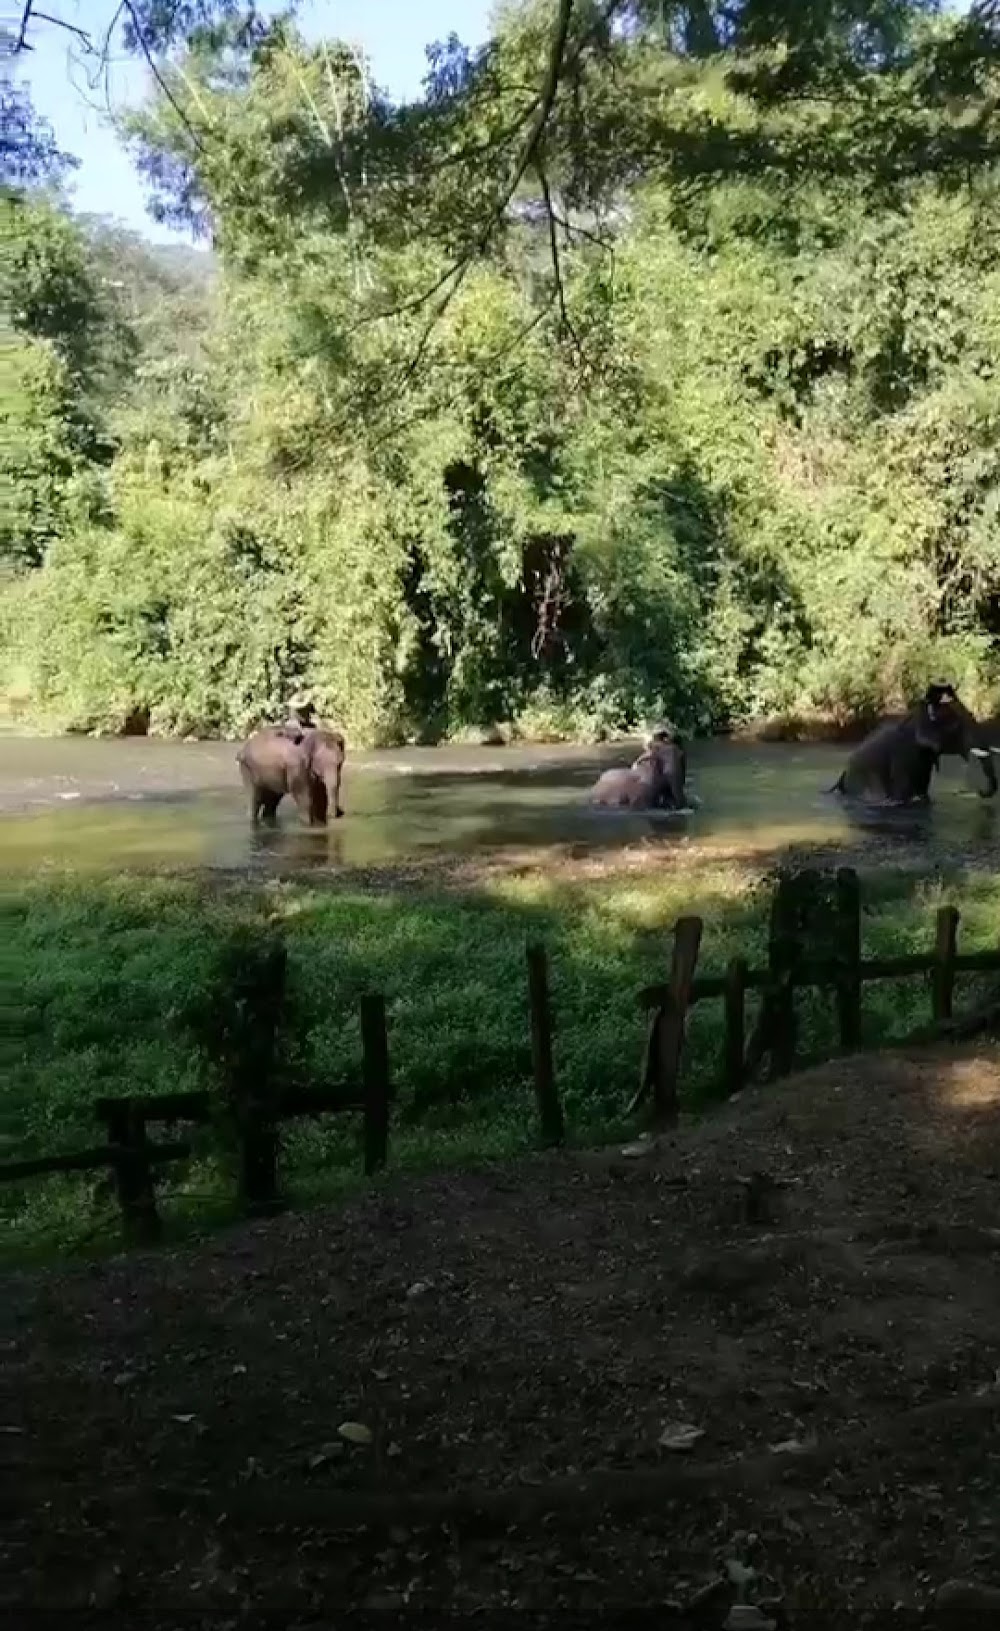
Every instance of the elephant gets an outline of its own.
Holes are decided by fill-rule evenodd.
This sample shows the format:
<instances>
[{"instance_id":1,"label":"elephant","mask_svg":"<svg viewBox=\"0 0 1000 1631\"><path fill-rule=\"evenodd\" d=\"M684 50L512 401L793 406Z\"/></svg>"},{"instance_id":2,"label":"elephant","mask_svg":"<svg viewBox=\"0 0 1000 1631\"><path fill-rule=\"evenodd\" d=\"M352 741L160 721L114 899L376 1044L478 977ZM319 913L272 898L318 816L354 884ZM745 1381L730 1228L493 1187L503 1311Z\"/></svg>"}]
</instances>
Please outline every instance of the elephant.
<instances>
[{"instance_id":1,"label":"elephant","mask_svg":"<svg viewBox=\"0 0 1000 1631\"><path fill-rule=\"evenodd\" d=\"M960 754L967 762L971 756L977 760L987 787L980 790L980 797L992 797L998 792L997 775L989 748L982 740L982 726L961 702L954 686L943 681L930 685L921 700L901 719L884 722L851 754L846 767L830 792L893 804L928 800L931 777L943 754Z\"/></svg>"},{"instance_id":2,"label":"elephant","mask_svg":"<svg viewBox=\"0 0 1000 1631\"><path fill-rule=\"evenodd\" d=\"M303 819L311 825L326 825L331 802L335 818L343 817L340 796L343 764L346 752L344 737L338 732L313 727L302 732L297 741L284 727L267 727L257 732L244 743L236 755L242 779L251 796L251 819L257 826L262 816L271 823L275 820L278 806L285 794L291 794Z\"/></svg>"},{"instance_id":3,"label":"elephant","mask_svg":"<svg viewBox=\"0 0 1000 1631\"><path fill-rule=\"evenodd\" d=\"M681 809L685 807L686 758L683 749L675 742L655 739L641 756L628 768L610 769L602 774L592 790L591 801L595 806L632 809Z\"/></svg>"}]
</instances>

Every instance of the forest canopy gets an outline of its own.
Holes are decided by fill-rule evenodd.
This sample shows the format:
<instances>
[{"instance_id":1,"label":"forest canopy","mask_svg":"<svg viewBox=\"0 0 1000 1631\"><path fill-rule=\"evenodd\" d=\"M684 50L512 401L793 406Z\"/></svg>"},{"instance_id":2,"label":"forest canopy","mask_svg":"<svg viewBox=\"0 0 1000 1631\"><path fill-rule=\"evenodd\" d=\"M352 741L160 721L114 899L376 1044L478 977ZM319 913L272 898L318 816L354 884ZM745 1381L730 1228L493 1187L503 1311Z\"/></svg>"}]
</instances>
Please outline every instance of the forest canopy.
<instances>
[{"instance_id":1,"label":"forest canopy","mask_svg":"<svg viewBox=\"0 0 1000 1631\"><path fill-rule=\"evenodd\" d=\"M290 16L264 22L231 5L157 3L129 8L130 45L156 64L149 101L121 125L160 218L188 224L204 247L170 252L69 210L59 187L58 157L20 99L0 223L0 695L28 723L115 730L137 714L161 732L237 734L303 687L360 742L434 738L497 725L578 734L624 728L663 712L703 729L769 713L866 716L895 706L934 675L948 674L979 707L1000 698L1000 216L996 170L999 10L986 2L962 14L915 0L660 0L655 4L559 0L501 7L487 47L471 53L453 39L431 47L421 99L395 105L347 42L305 40Z\"/></svg>"}]
</instances>

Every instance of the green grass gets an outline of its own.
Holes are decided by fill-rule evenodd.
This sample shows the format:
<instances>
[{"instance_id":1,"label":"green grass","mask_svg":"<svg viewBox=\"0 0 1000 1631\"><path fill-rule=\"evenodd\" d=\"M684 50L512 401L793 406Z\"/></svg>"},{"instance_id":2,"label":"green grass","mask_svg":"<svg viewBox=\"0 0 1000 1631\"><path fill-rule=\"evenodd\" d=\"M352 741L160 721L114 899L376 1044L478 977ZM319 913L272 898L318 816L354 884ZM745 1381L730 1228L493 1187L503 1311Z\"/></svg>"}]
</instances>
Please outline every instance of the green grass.
<instances>
[{"instance_id":1,"label":"green grass","mask_svg":"<svg viewBox=\"0 0 1000 1631\"><path fill-rule=\"evenodd\" d=\"M178 879L126 877L111 880L47 878L0 888L0 978L16 1022L0 1063L0 1158L71 1149L97 1141L92 1100L106 1092L158 1092L211 1084L208 1067L186 1019L193 1001L210 988L218 952L231 928L248 922L281 926L290 952L290 999L283 1068L296 1076L331 1082L357 1074L360 1062L358 998L373 986L387 997L393 1070L398 1092L390 1165L417 1168L498 1160L532 1146L536 1137L531 1091L524 952L527 941L540 939L548 948L557 1027L556 1066L571 1136L583 1142L624 1132L623 1110L637 1084L647 1023L636 1002L637 988L665 974L669 928L680 912L699 912L706 922L700 968L719 971L735 954L763 958L769 885L733 867L632 873L621 868L595 880L539 874L498 878L462 895L428 891L364 893L288 884L220 890ZM928 882L900 872L863 884L865 953L922 949L932 940L934 909L947 900L961 906L963 948L996 944L1000 922L1000 878L967 871ZM113 1237L114 1217L107 1182L61 1177L0 1189L0 1217L7 1255ZM286 1129L283 1176L297 1199L334 1195L357 1185L360 1168L360 1118L340 1115ZM216 1217L231 1186L208 1133L201 1133L193 1160L163 1183L163 1211L175 1228ZM929 1017L925 980L865 987L864 1035L870 1045L904 1034ZM706 1002L692 1014L684 1091L691 1105L706 1104L718 1091L722 1004ZM801 1004L803 1050L819 1057L835 1048L832 1002L818 997Z\"/></svg>"}]
</instances>

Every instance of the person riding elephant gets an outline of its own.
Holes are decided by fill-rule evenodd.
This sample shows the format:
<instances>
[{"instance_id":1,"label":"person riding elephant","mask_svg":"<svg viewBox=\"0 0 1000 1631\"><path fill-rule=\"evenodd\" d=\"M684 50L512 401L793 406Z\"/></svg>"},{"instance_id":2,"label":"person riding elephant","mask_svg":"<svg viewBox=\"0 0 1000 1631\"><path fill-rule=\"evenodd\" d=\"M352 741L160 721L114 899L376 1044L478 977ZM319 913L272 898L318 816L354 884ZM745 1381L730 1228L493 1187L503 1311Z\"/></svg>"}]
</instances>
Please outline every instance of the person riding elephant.
<instances>
[{"instance_id":1,"label":"person riding elephant","mask_svg":"<svg viewBox=\"0 0 1000 1631\"><path fill-rule=\"evenodd\" d=\"M288 793L292 796L303 819L311 825L326 825L331 805L336 819L343 816L340 798L343 765L346 753L345 738L338 732L315 727L308 728L296 739L282 726L265 728L255 733L242 745L236 756L243 782L251 796L251 818L255 827L262 818L274 822L281 799Z\"/></svg>"},{"instance_id":2,"label":"person riding elephant","mask_svg":"<svg viewBox=\"0 0 1000 1631\"><path fill-rule=\"evenodd\" d=\"M628 768L610 769L602 774L591 791L591 803L603 807L650 810L655 809L678 810L686 807L685 781L686 761L683 749L673 742L657 740Z\"/></svg>"},{"instance_id":3,"label":"person riding elephant","mask_svg":"<svg viewBox=\"0 0 1000 1631\"><path fill-rule=\"evenodd\" d=\"M956 754L968 761L970 756L978 762L985 784L979 796L992 798L998 790L997 775L988 745L983 740L983 728L959 699L955 687L946 681L929 685L922 699L901 719L884 722L852 752L846 767L830 791L853 797L896 804L928 799L931 778L943 754Z\"/></svg>"},{"instance_id":4,"label":"person riding elephant","mask_svg":"<svg viewBox=\"0 0 1000 1631\"><path fill-rule=\"evenodd\" d=\"M279 733L295 742L300 742L307 731L316 728L316 708L314 702L300 691L294 695L289 702L287 719L277 729Z\"/></svg>"},{"instance_id":5,"label":"person riding elephant","mask_svg":"<svg viewBox=\"0 0 1000 1631\"><path fill-rule=\"evenodd\" d=\"M647 737L647 749L658 742L670 743L683 747L683 740L680 732L677 728L669 719L663 718L652 728Z\"/></svg>"}]
</instances>

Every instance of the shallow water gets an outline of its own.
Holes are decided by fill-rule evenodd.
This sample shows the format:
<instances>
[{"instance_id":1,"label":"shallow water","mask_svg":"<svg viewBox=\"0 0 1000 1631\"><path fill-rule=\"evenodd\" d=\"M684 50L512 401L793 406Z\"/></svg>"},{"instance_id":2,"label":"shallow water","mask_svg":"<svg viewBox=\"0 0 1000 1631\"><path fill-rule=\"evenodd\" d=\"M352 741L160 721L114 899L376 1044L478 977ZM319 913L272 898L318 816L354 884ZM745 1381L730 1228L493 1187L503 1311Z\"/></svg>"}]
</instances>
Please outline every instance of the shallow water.
<instances>
[{"instance_id":1,"label":"shallow water","mask_svg":"<svg viewBox=\"0 0 1000 1631\"><path fill-rule=\"evenodd\" d=\"M126 867L258 870L370 866L506 846L540 850L568 844L581 851L613 851L640 842L776 855L790 845L864 844L866 835L980 854L986 864L995 852L1000 811L977 797L959 760L936 781L933 809L902 812L853 811L825 793L845 760L843 747L714 741L694 744L689 755L691 784L702 803L693 813L649 815L594 811L588 804L588 789L602 768L630 762L638 746L404 749L348 756L344 792L346 818L323 831L303 828L290 801L283 802L277 831L252 831L232 743L182 743L153 740L26 739L0 736L0 865L7 871L30 871L52 863L90 871Z\"/></svg>"}]
</instances>

